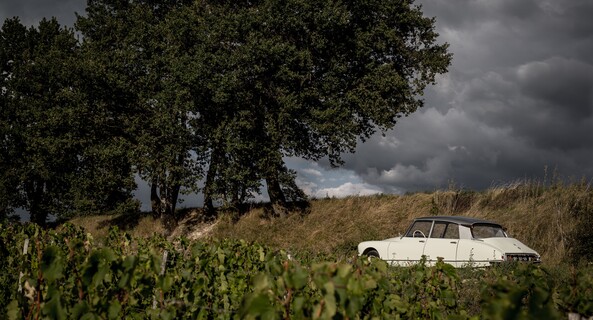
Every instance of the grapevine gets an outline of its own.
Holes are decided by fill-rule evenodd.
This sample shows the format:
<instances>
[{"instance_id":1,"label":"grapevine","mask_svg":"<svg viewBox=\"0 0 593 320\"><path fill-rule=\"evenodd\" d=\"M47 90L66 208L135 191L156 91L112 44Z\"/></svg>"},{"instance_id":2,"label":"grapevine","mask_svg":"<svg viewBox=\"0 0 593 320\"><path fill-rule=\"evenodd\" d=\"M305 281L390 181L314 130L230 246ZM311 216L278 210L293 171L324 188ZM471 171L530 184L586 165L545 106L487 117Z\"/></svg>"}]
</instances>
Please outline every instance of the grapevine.
<instances>
[{"instance_id":1,"label":"grapevine","mask_svg":"<svg viewBox=\"0 0 593 320\"><path fill-rule=\"evenodd\" d=\"M306 258L302 261L280 250L238 240L190 241L184 237L169 241L161 236L144 239L136 239L116 228L111 229L106 240L98 243L82 229L66 224L57 230L44 230L32 224L1 224L0 301L4 318L13 319L327 319L381 318L424 319L516 318L527 319L535 317L559 318L568 313L577 313L583 316L593 316L591 290L593 283L590 267L573 272L570 279L563 282L554 280L545 268L527 264L479 271L477 286L482 288L481 314L471 314L458 301L463 281L455 268L440 261L431 268L422 263L406 268L389 266L381 260L356 257L340 262Z\"/></svg>"}]
</instances>

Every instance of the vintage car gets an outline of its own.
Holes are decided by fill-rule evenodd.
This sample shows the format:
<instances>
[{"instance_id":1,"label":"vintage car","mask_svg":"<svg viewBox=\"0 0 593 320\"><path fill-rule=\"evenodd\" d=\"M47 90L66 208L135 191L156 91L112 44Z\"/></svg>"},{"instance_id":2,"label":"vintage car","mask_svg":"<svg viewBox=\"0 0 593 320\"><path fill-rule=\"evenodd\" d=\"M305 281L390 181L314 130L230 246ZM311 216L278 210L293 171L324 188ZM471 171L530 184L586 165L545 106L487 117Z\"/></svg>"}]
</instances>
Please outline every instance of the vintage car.
<instances>
[{"instance_id":1,"label":"vintage car","mask_svg":"<svg viewBox=\"0 0 593 320\"><path fill-rule=\"evenodd\" d=\"M366 241L358 244L358 253L362 256L377 257L387 261L394 265L406 266L421 261L423 254L428 265L434 264L440 257L445 262L457 267L475 266L479 267L488 266L506 261L540 262L540 255L535 251L519 241L509 237L501 225L493 222L469 217L451 216L432 216L415 219L403 236L377 241Z\"/></svg>"}]
</instances>

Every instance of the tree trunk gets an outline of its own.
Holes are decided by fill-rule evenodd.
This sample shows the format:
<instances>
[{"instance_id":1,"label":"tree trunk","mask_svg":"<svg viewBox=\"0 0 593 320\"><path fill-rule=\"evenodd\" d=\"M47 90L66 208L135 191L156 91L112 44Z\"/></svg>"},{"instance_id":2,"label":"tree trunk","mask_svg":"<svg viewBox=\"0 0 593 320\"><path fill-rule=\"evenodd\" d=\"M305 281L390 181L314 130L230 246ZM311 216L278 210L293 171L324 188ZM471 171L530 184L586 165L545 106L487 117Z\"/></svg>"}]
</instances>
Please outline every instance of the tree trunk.
<instances>
[{"instance_id":1,"label":"tree trunk","mask_svg":"<svg viewBox=\"0 0 593 320\"><path fill-rule=\"evenodd\" d=\"M42 227L46 227L47 217L47 211L43 210L37 206L33 206L35 207L30 208L30 221Z\"/></svg>"},{"instance_id":2,"label":"tree trunk","mask_svg":"<svg viewBox=\"0 0 593 320\"><path fill-rule=\"evenodd\" d=\"M160 218L166 227L171 230L175 227L177 217L175 216L176 210L176 205L178 198L180 189L180 185L177 184L172 186L158 185L155 183L151 183L151 203L153 215Z\"/></svg>"},{"instance_id":3,"label":"tree trunk","mask_svg":"<svg viewBox=\"0 0 593 320\"><path fill-rule=\"evenodd\" d=\"M280 185L279 178L279 174L278 170L270 170L267 175L266 178L267 187L271 205L272 205L272 209L275 215L281 217L285 217L287 214L287 206L286 199Z\"/></svg>"},{"instance_id":4,"label":"tree trunk","mask_svg":"<svg viewBox=\"0 0 593 320\"><path fill-rule=\"evenodd\" d=\"M212 152L211 156L205 184L204 189L204 207L207 217L215 217L215 210L213 202L214 183L216 176L218 172L218 167L220 160L222 150L216 146Z\"/></svg>"},{"instance_id":5,"label":"tree trunk","mask_svg":"<svg viewBox=\"0 0 593 320\"><path fill-rule=\"evenodd\" d=\"M31 182L28 187L28 194L30 206L29 205L30 221L40 226L45 227L46 225L48 213L43 207L43 202L44 194L43 196L44 188L44 183L36 182Z\"/></svg>"},{"instance_id":6,"label":"tree trunk","mask_svg":"<svg viewBox=\"0 0 593 320\"><path fill-rule=\"evenodd\" d=\"M176 213L176 207L177 201L179 196L180 186L179 184L175 184L169 188L169 192L167 193L166 204L165 214L171 217L175 217Z\"/></svg>"},{"instance_id":7,"label":"tree trunk","mask_svg":"<svg viewBox=\"0 0 593 320\"><path fill-rule=\"evenodd\" d=\"M162 210L161 199L159 195L158 188L158 183L154 182L152 183L151 184L151 204L152 212L155 217L159 217L162 216Z\"/></svg>"},{"instance_id":8,"label":"tree trunk","mask_svg":"<svg viewBox=\"0 0 593 320\"><path fill-rule=\"evenodd\" d=\"M164 195L161 194L162 204L162 212L160 217L166 228L170 231L174 230L177 224L176 209L176 205L178 198L180 187L179 185L168 186L170 187L162 186L160 190L166 190Z\"/></svg>"},{"instance_id":9,"label":"tree trunk","mask_svg":"<svg viewBox=\"0 0 593 320\"><path fill-rule=\"evenodd\" d=\"M211 192L205 188L204 191L204 205L203 203L205 214L209 217L211 217L215 215L213 200ZM208 184L208 180L207 178L206 184Z\"/></svg>"},{"instance_id":10,"label":"tree trunk","mask_svg":"<svg viewBox=\"0 0 593 320\"><path fill-rule=\"evenodd\" d=\"M154 215L161 218L168 217L172 217L175 215L176 205L178 198L180 189L180 185L166 186L160 186L155 183L151 183L151 204L152 210Z\"/></svg>"},{"instance_id":11,"label":"tree trunk","mask_svg":"<svg viewBox=\"0 0 593 320\"><path fill-rule=\"evenodd\" d=\"M8 217L9 209L9 208L8 204L4 204L0 205L0 221L1 221Z\"/></svg>"},{"instance_id":12,"label":"tree trunk","mask_svg":"<svg viewBox=\"0 0 593 320\"><path fill-rule=\"evenodd\" d=\"M208 171L206 174L206 182L204 186L204 209L206 216L210 217L214 217L214 200L212 195L214 187L214 177L216 174L216 166L214 162L214 153L210 158L210 164L208 167Z\"/></svg>"}]
</instances>

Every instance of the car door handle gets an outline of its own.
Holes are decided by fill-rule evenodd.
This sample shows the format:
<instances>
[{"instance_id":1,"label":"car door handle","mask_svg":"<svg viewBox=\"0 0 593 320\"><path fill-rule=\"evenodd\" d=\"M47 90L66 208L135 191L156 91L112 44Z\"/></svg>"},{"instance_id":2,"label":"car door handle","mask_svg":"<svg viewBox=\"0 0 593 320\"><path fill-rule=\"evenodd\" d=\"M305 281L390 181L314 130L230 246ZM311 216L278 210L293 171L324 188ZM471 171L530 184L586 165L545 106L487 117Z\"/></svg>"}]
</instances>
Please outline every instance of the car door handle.
<instances>
[{"instance_id":1,"label":"car door handle","mask_svg":"<svg viewBox=\"0 0 593 320\"><path fill-rule=\"evenodd\" d=\"M452 244L456 244L458 242L454 241L449 242Z\"/></svg>"},{"instance_id":2,"label":"car door handle","mask_svg":"<svg viewBox=\"0 0 593 320\"><path fill-rule=\"evenodd\" d=\"M426 242L423 240L418 241L421 243L422 243Z\"/></svg>"}]
</instances>

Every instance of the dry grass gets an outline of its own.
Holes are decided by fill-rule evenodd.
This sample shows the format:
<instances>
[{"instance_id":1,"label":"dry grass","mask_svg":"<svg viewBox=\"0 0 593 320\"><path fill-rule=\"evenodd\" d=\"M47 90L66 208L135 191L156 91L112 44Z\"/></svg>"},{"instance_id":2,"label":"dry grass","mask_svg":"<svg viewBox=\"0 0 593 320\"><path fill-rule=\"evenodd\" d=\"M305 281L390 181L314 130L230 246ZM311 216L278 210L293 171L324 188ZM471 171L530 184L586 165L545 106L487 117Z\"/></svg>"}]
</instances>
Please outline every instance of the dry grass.
<instances>
[{"instance_id":1,"label":"dry grass","mask_svg":"<svg viewBox=\"0 0 593 320\"><path fill-rule=\"evenodd\" d=\"M389 238L402 234L413 218L428 215L459 215L475 217L499 222L507 228L509 234L538 251L546 263L557 264L572 258L573 249L585 240L579 233L578 226L593 218L593 192L589 184L579 183L565 185L557 183L549 187L539 182L525 181L491 188L483 192L471 192L460 190L437 191L430 194L422 193L407 195L387 195L360 197L350 197L343 199L322 199L312 201L310 214L302 216L294 214L286 218L266 219L260 210L251 211L237 222L226 219L221 220L209 235L218 238L241 238L281 248L314 252L346 254L355 250L357 243L365 240Z\"/></svg>"},{"instance_id":2,"label":"dry grass","mask_svg":"<svg viewBox=\"0 0 593 320\"><path fill-rule=\"evenodd\" d=\"M95 238L100 239L107 237L110 226L116 226L121 230L128 232L133 236L146 238L157 234L162 235L167 233L164 225L161 220L155 218L149 215L142 215L126 217L103 215L102 216L80 217L70 220L71 223L83 227L86 231L91 233Z\"/></svg>"},{"instance_id":3,"label":"dry grass","mask_svg":"<svg viewBox=\"0 0 593 320\"><path fill-rule=\"evenodd\" d=\"M499 222L507 228L509 234L527 244L542 254L543 260L553 263L559 263L573 258L575 248L584 244L587 239L580 234L580 226L593 218L593 193L590 184L582 182L567 185L557 182L553 185L547 186L539 182L526 181L513 183L506 186L495 187L480 193L468 193L464 196L462 191L450 192L446 196L438 192L434 194L440 203L446 204L440 212L447 214L458 214L486 219ZM461 202L469 204L461 210L454 210L454 199L464 198Z\"/></svg>"},{"instance_id":4,"label":"dry grass","mask_svg":"<svg viewBox=\"0 0 593 320\"><path fill-rule=\"evenodd\" d=\"M483 192L475 192L460 190L451 190L405 195L380 195L339 199L314 199L306 215L296 212L283 218L268 218L263 207L256 207L238 219L230 214L224 214L215 222L202 221L198 210L185 217L173 232L167 232L160 221L147 217L128 219L109 217L97 217L79 218L72 221L100 237L105 235L109 226L114 224L138 236L148 236L159 232L170 237L184 235L194 238L239 238L285 249L339 255L353 254L360 241L393 237L403 233L413 218L430 215L461 215L481 218L499 222L507 228L509 234L538 251L545 263L554 264L565 262L581 249L586 253L593 241L586 230L593 229L593 192L590 184L580 182L565 185L557 182L552 185L530 181L523 181L495 187Z\"/></svg>"},{"instance_id":5,"label":"dry grass","mask_svg":"<svg viewBox=\"0 0 593 320\"><path fill-rule=\"evenodd\" d=\"M363 239L383 238L393 236L404 230L414 216L425 213L430 203L428 195L414 197L390 195L364 197L350 197L342 199L330 199L314 200L311 204L310 213L304 215L292 214L285 218L277 218L271 219L263 217L263 211L259 209L250 212L235 223L227 219L223 219L212 232L211 236L221 238L241 238L282 248L334 254L336 250L343 252L354 250L357 244Z\"/></svg>"}]
</instances>

